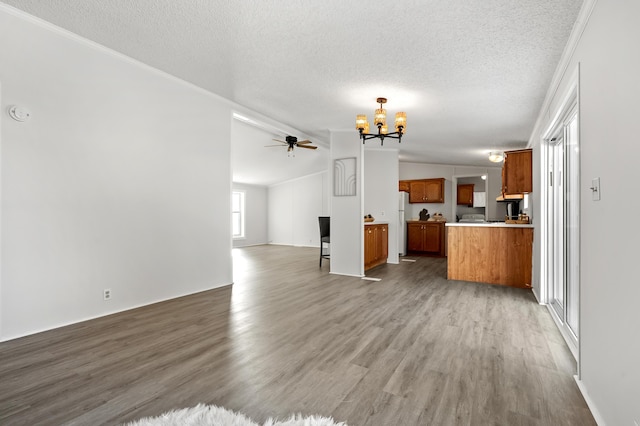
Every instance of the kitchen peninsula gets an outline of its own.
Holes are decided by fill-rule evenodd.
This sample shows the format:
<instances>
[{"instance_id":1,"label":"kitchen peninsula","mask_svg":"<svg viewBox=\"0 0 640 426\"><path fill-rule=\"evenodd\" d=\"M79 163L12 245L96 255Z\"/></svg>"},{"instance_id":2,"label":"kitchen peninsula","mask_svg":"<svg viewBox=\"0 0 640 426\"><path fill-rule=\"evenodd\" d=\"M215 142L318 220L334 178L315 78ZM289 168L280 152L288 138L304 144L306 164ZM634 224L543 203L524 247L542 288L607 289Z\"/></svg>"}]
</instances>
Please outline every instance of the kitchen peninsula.
<instances>
[{"instance_id":1,"label":"kitchen peninsula","mask_svg":"<svg viewBox=\"0 0 640 426\"><path fill-rule=\"evenodd\" d=\"M531 288L532 264L533 225L527 224L481 223L447 223L446 227L448 234L448 279L479 282L524 288Z\"/></svg>"}]
</instances>

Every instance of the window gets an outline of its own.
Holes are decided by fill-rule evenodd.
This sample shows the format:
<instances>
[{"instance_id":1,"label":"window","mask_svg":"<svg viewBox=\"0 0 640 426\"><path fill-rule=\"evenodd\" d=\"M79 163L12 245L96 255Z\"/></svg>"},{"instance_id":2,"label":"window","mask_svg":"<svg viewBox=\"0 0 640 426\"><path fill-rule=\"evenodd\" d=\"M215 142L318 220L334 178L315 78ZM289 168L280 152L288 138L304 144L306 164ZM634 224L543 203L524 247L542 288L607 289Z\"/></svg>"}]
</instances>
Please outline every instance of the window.
<instances>
[{"instance_id":1,"label":"window","mask_svg":"<svg viewBox=\"0 0 640 426\"><path fill-rule=\"evenodd\" d=\"M232 191L232 234L233 238L244 238L245 236L244 215L245 217L245 193L240 191Z\"/></svg>"}]
</instances>

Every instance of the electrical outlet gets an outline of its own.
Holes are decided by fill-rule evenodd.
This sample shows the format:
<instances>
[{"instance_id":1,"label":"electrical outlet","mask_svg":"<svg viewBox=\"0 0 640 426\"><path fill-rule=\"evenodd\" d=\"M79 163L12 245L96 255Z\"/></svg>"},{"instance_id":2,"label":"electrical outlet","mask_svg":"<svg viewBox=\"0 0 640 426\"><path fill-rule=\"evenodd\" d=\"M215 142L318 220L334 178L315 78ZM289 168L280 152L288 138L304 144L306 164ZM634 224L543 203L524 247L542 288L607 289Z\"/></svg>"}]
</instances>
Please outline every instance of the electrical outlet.
<instances>
[{"instance_id":1,"label":"electrical outlet","mask_svg":"<svg viewBox=\"0 0 640 426\"><path fill-rule=\"evenodd\" d=\"M103 299L106 301L111 299L111 289L104 289L103 292Z\"/></svg>"},{"instance_id":2,"label":"electrical outlet","mask_svg":"<svg viewBox=\"0 0 640 426\"><path fill-rule=\"evenodd\" d=\"M381 211L381 216L385 216L385 212L383 211Z\"/></svg>"}]
</instances>

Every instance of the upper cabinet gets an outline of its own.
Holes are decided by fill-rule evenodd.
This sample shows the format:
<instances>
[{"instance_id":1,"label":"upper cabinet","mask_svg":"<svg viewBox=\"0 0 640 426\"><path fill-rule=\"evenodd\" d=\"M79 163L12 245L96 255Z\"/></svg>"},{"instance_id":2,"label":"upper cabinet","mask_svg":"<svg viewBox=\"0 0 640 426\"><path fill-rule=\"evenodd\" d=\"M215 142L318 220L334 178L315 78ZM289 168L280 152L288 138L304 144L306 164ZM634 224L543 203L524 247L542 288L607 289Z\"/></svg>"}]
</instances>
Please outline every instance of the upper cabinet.
<instances>
[{"instance_id":1,"label":"upper cabinet","mask_svg":"<svg viewBox=\"0 0 640 426\"><path fill-rule=\"evenodd\" d=\"M403 180L399 181L399 191L404 192L410 192L410 188L409 181L406 180L402 181Z\"/></svg>"},{"instance_id":2,"label":"upper cabinet","mask_svg":"<svg viewBox=\"0 0 640 426\"><path fill-rule=\"evenodd\" d=\"M502 191L504 196L528 193L533 192L532 173L532 149L509 151L505 153L502 175L503 185Z\"/></svg>"},{"instance_id":3,"label":"upper cabinet","mask_svg":"<svg viewBox=\"0 0 640 426\"><path fill-rule=\"evenodd\" d=\"M409 203L444 203L444 178L437 178L435 179L409 180Z\"/></svg>"},{"instance_id":4,"label":"upper cabinet","mask_svg":"<svg viewBox=\"0 0 640 426\"><path fill-rule=\"evenodd\" d=\"M474 190L474 184L458 184L457 187L457 205L463 205L472 206L474 202L473 196Z\"/></svg>"}]
</instances>

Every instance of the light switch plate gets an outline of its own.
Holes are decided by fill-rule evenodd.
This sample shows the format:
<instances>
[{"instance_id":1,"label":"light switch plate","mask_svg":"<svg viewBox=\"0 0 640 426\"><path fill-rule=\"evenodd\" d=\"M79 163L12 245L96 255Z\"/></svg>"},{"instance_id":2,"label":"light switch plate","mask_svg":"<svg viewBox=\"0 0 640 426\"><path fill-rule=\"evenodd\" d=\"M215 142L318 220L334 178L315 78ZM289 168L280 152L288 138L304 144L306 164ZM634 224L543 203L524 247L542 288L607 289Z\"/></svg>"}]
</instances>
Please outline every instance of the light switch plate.
<instances>
[{"instance_id":1,"label":"light switch plate","mask_svg":"<svg viewBox=\"0 0 640 426\"><path fill-rule=\"evenodd\" d=\"M600 177L592 179L591 192L592 190L592 200L595 201L599 201L601 198Z\"/></svg>"}]
</instances>

